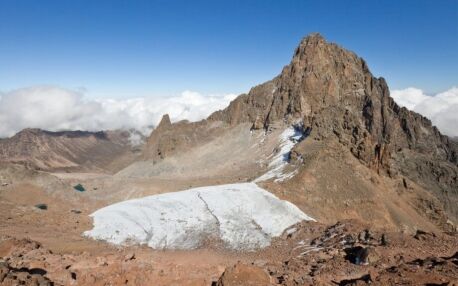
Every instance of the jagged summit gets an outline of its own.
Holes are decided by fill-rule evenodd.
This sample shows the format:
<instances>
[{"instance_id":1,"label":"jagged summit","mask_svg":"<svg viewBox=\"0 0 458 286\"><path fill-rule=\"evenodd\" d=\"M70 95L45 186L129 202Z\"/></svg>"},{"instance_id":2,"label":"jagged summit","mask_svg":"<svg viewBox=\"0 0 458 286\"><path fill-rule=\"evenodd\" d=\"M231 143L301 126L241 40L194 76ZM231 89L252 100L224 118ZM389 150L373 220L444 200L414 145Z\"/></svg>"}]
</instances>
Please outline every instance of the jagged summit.
<instances>
[{"instance_id":1,"label":"jagged summit","mask_svg":"<svg viewBox=\"0 0 458 286\"><path fill-rule=\"evenodd\" d=\"M171 125L171 121L169 116L168 114L164 114L160 122L157 127L158 128L166 128L166 127Z\"/></svg>"},{"instance_id":2,"label":"jagged summit","mask_svg":"<svg viewBox=\"0 0 458 286\"><path fill-rule=\"evenodd\" d=\"M377 79L372 77L366 63L352 52L344 49L335 44L329 43L319 34L311 34L303 39L295 51L290 64L284 67L280 75L270 81L255 87L247 94L235 100L227 110L215 113L211 118L222 120L232 123L237 123L248 121L255 123L254 128L267 128L270 123L292 116L297 117L308 116L326 106L344 104L354 96L364 95L365 89L370 96L377 86L381 91L387 88L383 79ZM248 103L247 107L240 106L241 102ZM255 107L251 111L250 107Z\"/></svg>"},{"instance_id":3,"label":"jagged summit","mask_svg":"<svg viewBox=\"0 0 458 286\"><path fill-rule=\"evenodd\" d=\"M303 38L301 42L301 43L308 40L325 41L325 38L320 34L322 33L317 32L313 32L304 37Z\"/></svg>"},{"instance_id":4,"label":"jagged summit","mask_svg":"<svg viewBox=\"0 0 458 286\"><path fill-rule=\"evenodd\" d=\"M303 45L311 44L326 43L326 40L322 34L318 32L313 32L303 37L300 42L298 47L305 46Z\"/></svg>"},{"instance_id":5,"label":"jagged summit","mask_svg":"<svg viewBox=\"0 0 458 286\"><path fill-rule=\"evenodd\" d=\"M297 48L295 49L293 57L299 56L301 54L307 49L312 49L316 47L319 47L328 44L325 38L319 33L312 33L302 38Z\"/></svg>"}]
</instances>

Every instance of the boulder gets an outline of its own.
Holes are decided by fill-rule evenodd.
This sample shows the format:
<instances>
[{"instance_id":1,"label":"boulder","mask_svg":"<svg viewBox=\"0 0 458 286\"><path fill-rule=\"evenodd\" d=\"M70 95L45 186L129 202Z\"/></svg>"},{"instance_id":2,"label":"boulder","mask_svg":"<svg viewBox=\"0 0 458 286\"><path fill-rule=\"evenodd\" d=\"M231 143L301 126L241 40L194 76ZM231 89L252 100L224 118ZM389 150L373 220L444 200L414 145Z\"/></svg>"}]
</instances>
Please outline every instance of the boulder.
<instances>
[{"instance_id":1,"label":"boulder","mask_svg":"<svg viewBox=\"0 0 458 286\"><path fill-rule=\"evenodd\" d=\"M251 265L247 265L240 263L238 263L235 265L227 268L221 276L216 284L218 286L239 286L243 285L250 286L262 286L273 285L271 278L265 270L256 266Z\"/></svg>"}]
</instances>

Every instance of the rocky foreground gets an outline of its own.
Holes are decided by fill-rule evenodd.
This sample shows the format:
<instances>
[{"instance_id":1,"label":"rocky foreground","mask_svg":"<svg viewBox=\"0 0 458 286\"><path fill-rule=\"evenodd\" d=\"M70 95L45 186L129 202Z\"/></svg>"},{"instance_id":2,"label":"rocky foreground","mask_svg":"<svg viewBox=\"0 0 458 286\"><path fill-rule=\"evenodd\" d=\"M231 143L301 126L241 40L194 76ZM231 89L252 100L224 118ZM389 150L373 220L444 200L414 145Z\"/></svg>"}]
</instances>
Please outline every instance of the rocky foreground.
<instances>
[{"instance_id":1,"label":"rocky foreground","mask_svg":"<svg viewBox=\"0 0 458 286\"><path fill-rule=\"evenodd\" d=\"M213 246L213 251L222 257L240 257L232 266L222 267L209 255L208 263L214 266L210 268L200 267L202 255L197 250L188 252L175 264L161 263L160 254L146 248L113 248L109 254L97 255L86 252L66 254L54 253L34 241L26 239L20 240L4 236L0 242L0 285L226 285L408 285L458 285L458 235L454 233L430 233L419 230L414 234L377 231L355 221L342 221L328 227L315 222L304 222L287 229L270 247L247 254L230 252Z\"/></svg>"}]
</instances>

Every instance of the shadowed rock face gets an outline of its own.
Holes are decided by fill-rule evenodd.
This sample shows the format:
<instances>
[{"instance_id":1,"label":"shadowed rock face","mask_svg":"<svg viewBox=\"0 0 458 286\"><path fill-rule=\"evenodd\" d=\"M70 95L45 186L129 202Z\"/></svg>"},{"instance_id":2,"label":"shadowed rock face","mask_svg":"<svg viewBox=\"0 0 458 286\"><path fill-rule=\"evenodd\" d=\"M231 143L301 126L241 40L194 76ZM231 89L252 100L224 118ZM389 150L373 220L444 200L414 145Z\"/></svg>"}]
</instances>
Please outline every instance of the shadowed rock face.
<instances>
[{"instance_id":1,"label":"shadowed rock face","mask_svg":"<svg viewBox=\"0 0 458 286\"><path fill-rule=\"evenodd\" d=\"M360 162L378 173L392 177L406 177L434 194L442 203L451 218L456 221L458 217L458 144L440 133L436 127L432 126L431 121L421 115L398 106L390 96L388 86L383 78L375 78L371 73L365 61L352 52L328 42L319 34L312 34L302 40L299 46L295 51L291 63L283 68L281 74L272 80L251 89L249 93L240 95L224 110L215 112L206 120L195 123L180 122L173 125L165 119L163 126L152 133L149 139L149 147L154 149L154 158L163 158L165 154L169 155L180 152L218 134L224 126L231 126L249 122L253 129L268 129L281 120L289 123L300 122L311 131L310 138L319 141L336 140L351 152Z\"/></svg>"}]
</instances>

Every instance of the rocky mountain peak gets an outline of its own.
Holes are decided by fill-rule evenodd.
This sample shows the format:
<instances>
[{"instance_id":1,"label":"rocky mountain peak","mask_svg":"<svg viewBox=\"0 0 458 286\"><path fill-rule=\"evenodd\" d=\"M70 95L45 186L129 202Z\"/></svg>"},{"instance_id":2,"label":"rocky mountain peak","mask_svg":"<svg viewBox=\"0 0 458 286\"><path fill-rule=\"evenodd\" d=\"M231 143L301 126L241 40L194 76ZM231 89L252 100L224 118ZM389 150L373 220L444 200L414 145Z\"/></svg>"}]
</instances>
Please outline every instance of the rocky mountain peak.
<instances>
[{"instance_id":1,"label":"rocky mountain peak","mask_svg":"<svg viewBox=\"0 0 458 286\"><path fill-rule=\"evenodd\" d=\"M275 121L291 118L300 118L311 115L329 106L341 106L350 107L356 99L377 94L382 94L388 90L385 82L382 78L378 79L374 78L370 72L365 61L352 52L332 43L328 43L320 34L314 33L304 38L295 50L290 64L284 67L280 75L272 80L253 88L248 95L242 95L232 103L226 111L214 113L211 118L227 121L232 124L249 121L253 123L254 128L266 128Z\"/></svg>"},{"instance_id":2,"label":"rocky mountain peak","mask_svg":"<svg viewBox=\"0 0 458 286\"><path fill-rule=\"evenodd\" d=\"M325 38L319 33L315 32L303 37L299 44L299 45L296 49L295 53L296 55L298 51L301 50L305 49L306 47L310 47L309 48L327 44L327 42Z\"/></svg>"},{"instance_id":3,"label":"rocky mountain peak","mask_svg":"<svg viewBox=\"0 0 458 286\"><path fill-rule=\"evenodd\" d=\"M324 46L329 44L321 34L317 33L313 33L303 38L294 52L293 59L299 56L302 60L304 58L301 56L306 54L311 55L310 52L312 51L316 52L323 48Z\"/></svg>"},{"instance_id":4,"label":"rocky mountain peak","mask_svg":"<svg viewBox=\"0 0 458 286\"><path fill-rule=\"evenodd\" d=\"M415 148L421 145L418 151L432 153L446 160L451 160L455 157L446 137L442 136L429 120L415 113L399 107L390 96L386 81L382 78L377 78L372 75L365 61L354 53L333 43L329 43L319 34L311 34L303 39L295 51L291 61L276 78L253 88L250 92L235 99L226 110L217 112L209 117L213 120L222 120L232 124L250 121L255 129L266 128L278 121L303 121L304 125L311 127L316 138L338 137L341 143L354 145L352 151L358 158L362 158L378 167L386 163L385 158L389 157L387 153L376 151L388 145L406 148Z\"/></svg>"},{"instance_id":5,"label":"rocky mountain peak","mask_svg":"<svg viewBox=\"0 0 458 286\"><path fill-rule=\"evenodd\" d=\"M205 126L205 122L223 122L231 126L249 122L253 129L269 129L275 127L277 122L300 123L311 131L309 136L310 140L329 141L337 141L346 148L365 165L379 173L395 176L402 175L414 179L421 178L424 187L431 189L448 204L457 202L458 194L451 196L446 192L458 190L457 146L448 137L444 136L432 125L430 120L414 112L398 106L391 97L386 81L382 78L377 78L372 75L365 61L354 53L326 40L319 34L311 34L303 39L295 50L291 61L278 76L271 80L252 88L249 93L240 95L224 110L215 112L205 121L198 126ZM148 142L154 142L155 153L164 154L157 145L165 133L154 130ZM193 142L191 134L182 142ZM458 217L458 209L454 209L452 216ZM186 128L180 125L181 135ZM160 144L168 147L167 141ZM167 125L169 121L165 120L163 125ZM190 124L188 128L196 128Z\"/></svg>"},{"instance_id":6,"label":"rocky mountain peak","mask_svg":"<svg viewBox=\"0 0 458 286\"><path fill-rule=\"evenodd\" d=\"M157 127L158 128L166 128L170 126L171 125L172 125L170 118L168 114L164 114L160 122Z\"/></svg>"}]
</instances>

